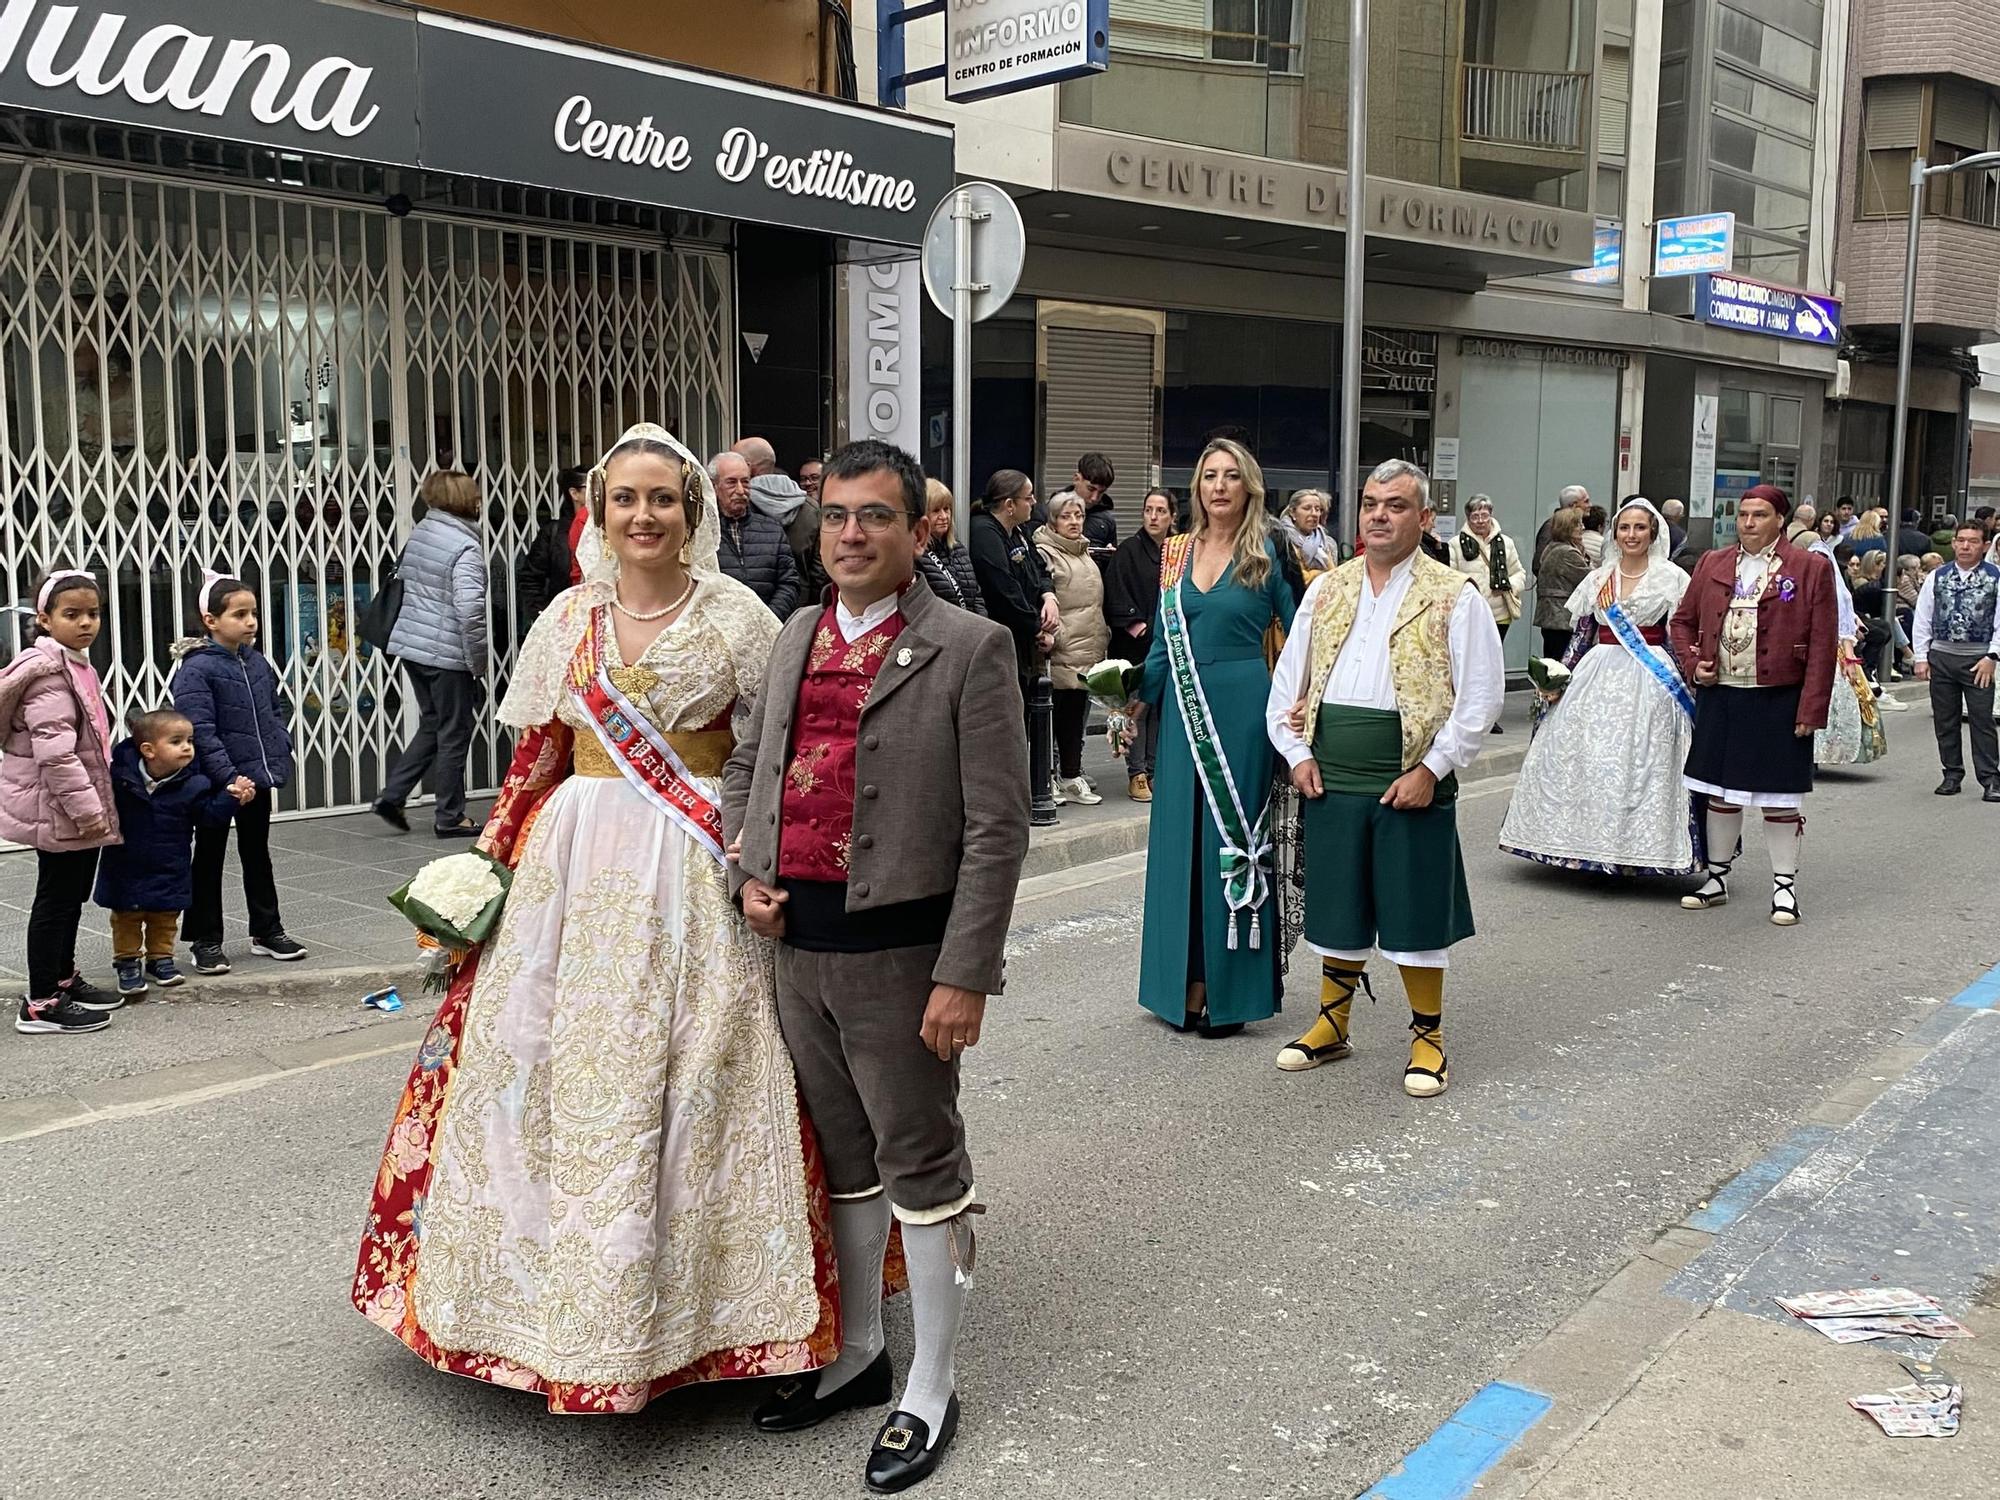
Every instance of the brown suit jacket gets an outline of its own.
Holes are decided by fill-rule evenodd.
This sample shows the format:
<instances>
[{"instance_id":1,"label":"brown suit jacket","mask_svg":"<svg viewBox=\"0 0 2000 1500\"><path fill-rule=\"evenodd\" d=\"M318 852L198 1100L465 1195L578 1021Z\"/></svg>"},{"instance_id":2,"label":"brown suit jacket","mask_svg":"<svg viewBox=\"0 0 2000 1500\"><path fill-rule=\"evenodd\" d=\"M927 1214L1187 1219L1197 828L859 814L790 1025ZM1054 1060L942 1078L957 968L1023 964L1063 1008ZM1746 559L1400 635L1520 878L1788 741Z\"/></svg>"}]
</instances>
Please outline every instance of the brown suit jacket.
<instances>
[{"instance_id":1,"label":"brown suit jacket","mask_svg":"<svg viewBox=\"0 0 2000 1500\"><path fill-rule=\"evenodd\" d=\"M856 749L857 785L846 908L854 912L955 892L951 916L932 980L989 995L1002 991L1005 940L1027 847L1030 807L1024 713L1011 636L993 622L939 601L919 576L901 599L904 628L877 676L859 720ZM742 847L730 878L736 894L747 876L776 884L783 792L799 690L822 609L794 612L779 636L746 734L723 770L725 832Z\"/></svg>"},{"instance_id":2,"label":"brown suit jacket","mask_svg":"<svg viewBox=\"0 0 2000 1500\"><path fill-rule=\"evenodd\" d=\"M1759 684L1774 686L1802 685L1798 722L1817 729L1826 726L1838 654L1838 606L1831 562L1824 556L1781 540L1777 546L1779 576L1758 603L1757 672ZM1694 570L1692 580L1668 625L1672 646L1690 683L1697 663L1718 659L1721 624L1734 594L1738 549L1730 547L1705 552Z\"/></svg>"}]
</instances>

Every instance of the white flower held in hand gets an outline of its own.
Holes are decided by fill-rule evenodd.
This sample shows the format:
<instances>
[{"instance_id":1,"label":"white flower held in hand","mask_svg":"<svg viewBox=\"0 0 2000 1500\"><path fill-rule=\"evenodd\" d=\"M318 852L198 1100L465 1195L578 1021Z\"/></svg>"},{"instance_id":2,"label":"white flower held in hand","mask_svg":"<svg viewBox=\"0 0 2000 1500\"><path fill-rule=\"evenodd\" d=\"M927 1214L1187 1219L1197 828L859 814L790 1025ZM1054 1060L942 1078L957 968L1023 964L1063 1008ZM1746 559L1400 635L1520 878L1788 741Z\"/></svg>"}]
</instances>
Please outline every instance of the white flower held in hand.
<instances>
[{"instance_id":1,"label":"white flower held in hand","mask_svg":"<svg viewBox=\"0 0 2000 1500\"><path fill-rule=\"evenodd\" d=\"M463 929L473 922L493 900L503 894L503 886L490 861L482 855L470 851L438 859L425 866L410 883L407 894L410 899L421 904L457 928Z\"/></svg>"}]
</instances>

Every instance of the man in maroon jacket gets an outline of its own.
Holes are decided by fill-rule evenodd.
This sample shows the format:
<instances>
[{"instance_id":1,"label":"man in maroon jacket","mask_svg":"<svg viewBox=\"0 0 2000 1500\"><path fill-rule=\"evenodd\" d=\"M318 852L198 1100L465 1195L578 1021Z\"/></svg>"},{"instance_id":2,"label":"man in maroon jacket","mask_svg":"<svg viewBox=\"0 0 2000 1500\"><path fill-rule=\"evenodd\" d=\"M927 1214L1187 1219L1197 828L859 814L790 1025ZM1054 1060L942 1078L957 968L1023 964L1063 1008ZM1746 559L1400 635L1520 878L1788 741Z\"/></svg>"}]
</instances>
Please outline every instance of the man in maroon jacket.
<instances>
[{"instance_id":1,"label":"man in maroon jacket","mask_svg":"<svg viewBox=\"0 0 2000 1500\"><path fill-rule=\"evenodd\" d=\"M1813 734L1826 724L1838 652L1836 587L1828 559L1782 540L1791 501L1782 489L1762 483L1746 491L1738 506L1738 547L1704 554L1669 625L1670 640L1697 698L1694 736L1685 770L1686 783L1706 800L1707 880L1681 902L1690 911L1722 905L1727 901L1726 881L1740 844L1745 806L1761 810L1774 881L1770 921L1789 926L1800 920L1795 888L1803 824L1802 801L1813 785Z\"/></svg>"}]
</instances>

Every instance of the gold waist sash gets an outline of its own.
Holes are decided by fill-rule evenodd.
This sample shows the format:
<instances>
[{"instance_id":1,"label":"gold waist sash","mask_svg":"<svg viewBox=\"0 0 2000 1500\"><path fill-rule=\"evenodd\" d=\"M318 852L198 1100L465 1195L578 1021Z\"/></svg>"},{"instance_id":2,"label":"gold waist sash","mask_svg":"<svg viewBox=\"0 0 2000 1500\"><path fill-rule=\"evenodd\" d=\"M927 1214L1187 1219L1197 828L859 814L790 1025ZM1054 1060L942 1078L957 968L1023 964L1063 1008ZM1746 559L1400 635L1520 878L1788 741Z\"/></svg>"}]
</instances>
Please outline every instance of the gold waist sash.
<instances>
[{"instance_id":1,"label":"gold waist sash","mask_svg":"<svg viewBox=\"0 0 2000 1500\"><path fill-rule=\"evenodd\" d=\"M733 749L733 735L728 729L664 733L663 737L693 776L719 777ZM595 735L586 731L578 731L572 753L572 769L577 776L614 779L622 774L615 760Z\"/></svg>"}]
</instances>

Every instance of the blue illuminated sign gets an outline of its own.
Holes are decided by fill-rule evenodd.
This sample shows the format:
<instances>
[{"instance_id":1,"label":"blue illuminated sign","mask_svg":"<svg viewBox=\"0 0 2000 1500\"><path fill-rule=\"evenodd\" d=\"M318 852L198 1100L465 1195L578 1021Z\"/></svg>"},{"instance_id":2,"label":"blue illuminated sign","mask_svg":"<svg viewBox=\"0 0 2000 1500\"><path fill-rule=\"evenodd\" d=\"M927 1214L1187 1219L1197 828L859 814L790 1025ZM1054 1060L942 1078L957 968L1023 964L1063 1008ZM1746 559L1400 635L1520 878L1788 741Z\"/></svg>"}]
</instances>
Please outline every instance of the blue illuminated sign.
<instances>
[{"instance_id":1,"label":"blue illuminated sign","mask_svg":"<svg viewBox=\"0 0 2000 1500\"><path fill-rule=\"evenodd\" d=\"M1734 213L1713 213L1664 219L1657 222L1654 273L1655 277L1668 277L1728 270L1732 264Z\"/></svg>"},{"instance_id":2,"label":"blue illuminated sign","mask_svg":"<svg viewBox=\"0 0 2000 1500\"><path fill-rule=\"evenodd\" d=\"M1696 315L1707 324L1829 346L1838 345L1841 334L1841 305L1837 300L1734 275L1711 274L1698 277L1695 286Z\"/></svg>"}]
</instances>

